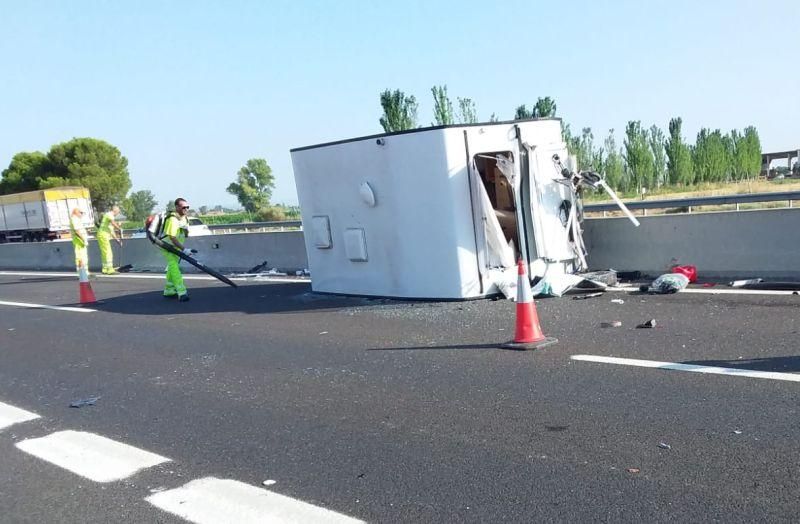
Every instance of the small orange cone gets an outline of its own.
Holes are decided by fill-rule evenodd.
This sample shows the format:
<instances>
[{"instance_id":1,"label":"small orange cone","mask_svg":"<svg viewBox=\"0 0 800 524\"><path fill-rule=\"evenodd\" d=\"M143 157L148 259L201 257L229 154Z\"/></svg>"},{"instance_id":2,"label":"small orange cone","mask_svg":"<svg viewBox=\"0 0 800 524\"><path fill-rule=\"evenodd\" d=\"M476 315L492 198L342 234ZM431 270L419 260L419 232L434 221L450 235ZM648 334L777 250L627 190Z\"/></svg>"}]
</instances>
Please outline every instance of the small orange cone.
<instances>
[{"instance_id":1,"label":"small orange cone","mask_svg":"<svg viewBox=\"0 0 800 524\"><path fill-rule=\"evenodd\" d=\"M79 295L81 304L90 303L96 303L96 298L91 286L86 268L82 267L79 270Z\"/></svg>"},{"instance_id":2,"label":"small orange cone","mask_svg":"<svg viewBox=\"0 0 800 524\"><path fill-rule=\"evenodd\" d=\"M540 348L556 343L557 339L544 336L540 326L537 313L524 262L520 259L518 263L518 277L516 311L516 325L514 341L503 344L504 348L523 350Z\"/></svg>"}]
</instances>

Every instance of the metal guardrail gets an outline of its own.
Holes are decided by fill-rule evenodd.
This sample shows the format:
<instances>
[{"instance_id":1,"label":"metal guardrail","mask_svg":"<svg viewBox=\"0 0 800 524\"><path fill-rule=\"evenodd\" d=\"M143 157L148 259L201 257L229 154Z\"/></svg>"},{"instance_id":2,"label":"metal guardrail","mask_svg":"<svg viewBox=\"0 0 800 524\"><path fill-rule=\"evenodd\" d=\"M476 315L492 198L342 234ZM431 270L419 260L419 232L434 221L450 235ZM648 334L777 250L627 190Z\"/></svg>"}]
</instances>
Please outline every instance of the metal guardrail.
<instances>
[{"instance_id":1,"label":"metal guardrail","mask_svg":"<svg viewBox=\"0 0 800 524\"><path fill-rule=\"evenodd\" d=\"M646 210L652 209L688 208L688 212L692 212L692 207L732 204L736 204L739 210L739 204L746 203L783 201L789 201L789 207L792 207L792 201L796 200L800 201L800 192L796 191L786 192L762 193L689 198L677 199L630 201L623 202L631 210ZM584 212L601 212L616 211L620 209L613 203L603 203L599 204L587 204L583 205Z\"/></svg>"},{"instance_id":2,"label":"metal guardrail","mask_svg":"<svg viewBox=\"0 0 800 524\"><path fill-rule=\"evenodd\" d=\"M290 221L279 221L257 222L242 223L220 224L207 224L207 227L215 234L220 234L237 231L242 232L255 231L269 229L282 231L286 229L302 229L302 220L292 220ZM138 233L143 236L143 229L123 229L123 238L131 238L132 235Z\"/></svg>"},{"instance_id":3,"label":"metal guardrail","mask_svg":"<svg viewBox=\"0 0 800 524\"><path fill-rule=\"evenodd\" d=\"M251 229L284 228L298 228L302 226L302 220L294 220L292 221L280 221L254 222L230 224L207 224L208 228L213 231L222 230L247 230Z\"/></svg>"}]
</instances>

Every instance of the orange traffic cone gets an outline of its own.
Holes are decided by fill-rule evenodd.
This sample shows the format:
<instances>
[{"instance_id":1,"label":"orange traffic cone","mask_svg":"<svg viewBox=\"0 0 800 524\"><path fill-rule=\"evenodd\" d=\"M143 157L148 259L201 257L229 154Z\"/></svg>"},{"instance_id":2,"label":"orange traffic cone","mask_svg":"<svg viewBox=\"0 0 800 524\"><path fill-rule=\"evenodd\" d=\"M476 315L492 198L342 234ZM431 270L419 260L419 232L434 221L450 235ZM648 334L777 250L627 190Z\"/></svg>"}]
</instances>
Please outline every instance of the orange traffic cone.
<instances>
[{"instance_id":1,"label":"orange traffic cone","mask_svg":"<svg viewBox=\"0 0 800 524\"><path fill-rule=\"evenodd\" d=\"M89 281L88 273L85 267L81 267L79 270L79 296L81 304L90 303L96 303L96 298Z\"/></svg>"},{"instance_id":2,"label":"orange traffic cone","mask_svg":"<svg viewBox=\"0 0 800 524\"><path fill-rule=\"evenodd\" d=\"M516 322L515 337L513 341L505 344L501 347L520 350L535 349L556 343L557 339L544 336L540 326L537 313L524 262L520 259L518 263L518 277L516 311Z\"/></svg>"}]
</instances>

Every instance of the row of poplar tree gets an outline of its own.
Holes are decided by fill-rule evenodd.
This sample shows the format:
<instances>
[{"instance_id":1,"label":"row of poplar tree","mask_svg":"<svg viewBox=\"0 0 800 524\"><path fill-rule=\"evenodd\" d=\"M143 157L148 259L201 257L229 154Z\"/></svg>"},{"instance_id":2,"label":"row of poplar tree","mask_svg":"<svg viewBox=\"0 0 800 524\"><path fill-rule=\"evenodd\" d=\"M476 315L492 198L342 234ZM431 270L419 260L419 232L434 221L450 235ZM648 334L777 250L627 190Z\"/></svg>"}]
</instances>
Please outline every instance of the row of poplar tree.
<instances>
[{"instance_id":1,"label":"row of poplar tree","mask_svg":"<svg viewBox=\"0 0 800 524\"><path fill-rule=\"evenodd\" d=\"M602 172L610 186L617 190L626 192L669 185L676 186L690 186L705 183L738 181L756 178L761 172L761 146L757 130L752 126L724 133L720 130L700 129L694 144L686 142L682 134L682 119L678 117L670 119L667 134L656 125L646 128L638 121L629 121L626 125L622 147L617 146L614 129L610 129L601 144L596 144L591 128L582 128L580 134L573 134L570 125L562 122L562 135L571 153L577 157L579 169ZM383 113L379 122L386 133L418 128L418 104L416 98L399 90L386 90L379 95ZM434 86L431 90L434 102L434 119L431 125L467 124L478 123L477 110L474 101L468 98L457 98L455 108L449 97L446 86ZM556 117L557 105L552 97L541 97L530 109L525 105L517 106L513 120ZM488 122L498 122L497 114L492 114Z\"/></svg>"}]
</instances>

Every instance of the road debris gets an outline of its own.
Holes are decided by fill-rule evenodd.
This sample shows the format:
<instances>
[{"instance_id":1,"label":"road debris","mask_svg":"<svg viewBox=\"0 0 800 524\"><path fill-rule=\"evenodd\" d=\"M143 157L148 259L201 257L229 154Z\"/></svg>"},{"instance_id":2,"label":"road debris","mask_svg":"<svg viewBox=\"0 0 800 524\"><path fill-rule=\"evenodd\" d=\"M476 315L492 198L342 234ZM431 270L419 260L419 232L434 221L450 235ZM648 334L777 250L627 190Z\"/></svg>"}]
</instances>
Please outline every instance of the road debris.
<instances>
[{"instance_id":1,"label":"road debris","mask_svg":"<svg viewBox=\"0 0 800 524\"><path fill-rule=\"evenodd\" d=\"M269 486L273 485L277 483L277 481L275 480L267 479L269 480L265 480L261 483L265 486Z\"/></svg>"},{"instance_id":2,"label":"road debris","mask_svg":"<svg viewBox=\"0 0 800 524\"><path fill-rule=\"evenodd\" d=\"M580 300L592 298L596 297L601 296L605 293L602 292L599 292L595 293L591 293L587 294L577 295L572 298L574 300Z\"/></svg>"},{"instance_id":3,"label":"road debris","mask_svg":"<svg viewBox=\"0 0 800 524\"><path fill-rule=\"evenodd\" d=\"M655 279L650 285L643 285L639 288L641 292L645 292L651 294L671 294L676 293L687 287L689 283L689 278L682 274L674 273L667 273L669 274L664 274Z\"/></svg>"},{"instance_id":4,"label":"road debris","mask_svg":"<svg viewBox=\"0 0 800 524\"><path fill-rule=\"evenodd\" d=\"M671 448L672 447L668 444L664 442L659 442L658 447L662 449L670 450Z\"/></svg>"},{"instance_id":5,"label":"road debris","mask_svg":"<svg viewBox=\"0 0 800 524\"><path fill-rule=\"evenodd\" d=\"M632 474L636 474L640 473L640 469L638 468L627 468L626 470L627 472Z\"/></svg>"},{"instance_id":6,"label":"road debris","mask_svg":"<svg viewBox=\"0 0 800 524\"><path fill-rule=\"evenodd\" d=\"M657 323L656 319L651 319L647 321L636 326L636 328L641 329L648 329L657 327Z\"/></svg>"},{"instance_id":7,"label":"road debris","mask_svg":"<svg viewBox=\"0 0 800 524\"><path fill-rule=\"evenodd\" d=\"M697 280L697 270L696 266L692 265L677 265L672 267L670 271L673 273L682 274L688 278L690 283L695 283Z\"/></svg>"},{"instance_id":8,"label":"road debris","mask_svg":"<svg viewBox=\"0 0 800 524\"><path fill-rule=\"evenodd\" d=\"M96 404L96 402L102 397L89 397L77 400L70 403L69 407L74 408L80 408L88 406L92 406Z\"/></svg>"},{"instance_id":9,"label":"road debris","mask_svg":"<svg viewBox=\"0 0 800 524\"><path fill-rule=\"evenodd\" d=\"M266 260L261 263L249 269L246 273L250 273L250 274L263 272L262 271L268 266L268 261Z\"/></svg>"},{"instance_id":10,"label":"road debris","mask_svg":"<svg viewBox=\"0 0 800 524\"><path fill-rule=\"evenodd\" d=\"M742 433L742 431L740 430L734 430L733 433L737 435L743 434Z\"/></svg>"},{"instance_id":11,"label":"road debris","mask_svg":"<svg viewBox=\"0 0 800 524\"><path fill-rule=\"evenodd\" d=\"M620 304L620 305L624 304L624 300L622 299L613 299L612 298L611 303Z\"/></svg>"},{"instance_id":12,"label":"road debris","mask_svg":"<svg viewBox=\"0 0 800 524\"><path fill-rule=\"evenodd\" d=\"M623 326L621 321L612 321L610 322L601 322L600 326L603 328L615 328Z\"/></svg>"},{"instance_id":13,"label":"road debris","mask_svg":"<svg viewBox=\"0 0 800 524\"><path fill-rule=\"evenodd\" d=\"M327 331L323 331L318 333L320 334L318 335L324 335L330 333Z\"/></svg>"},{"instance_id":14,"label":"road debris","mask_svg":"<svg viewBox=\"0 0 800 524\"><path fill-rule=\"evenodd\" d=\"M763 278L756 278L754 279L736 280L728 283L728 287L742 287L763 282Z\"/></svg>"}]
</instances>

